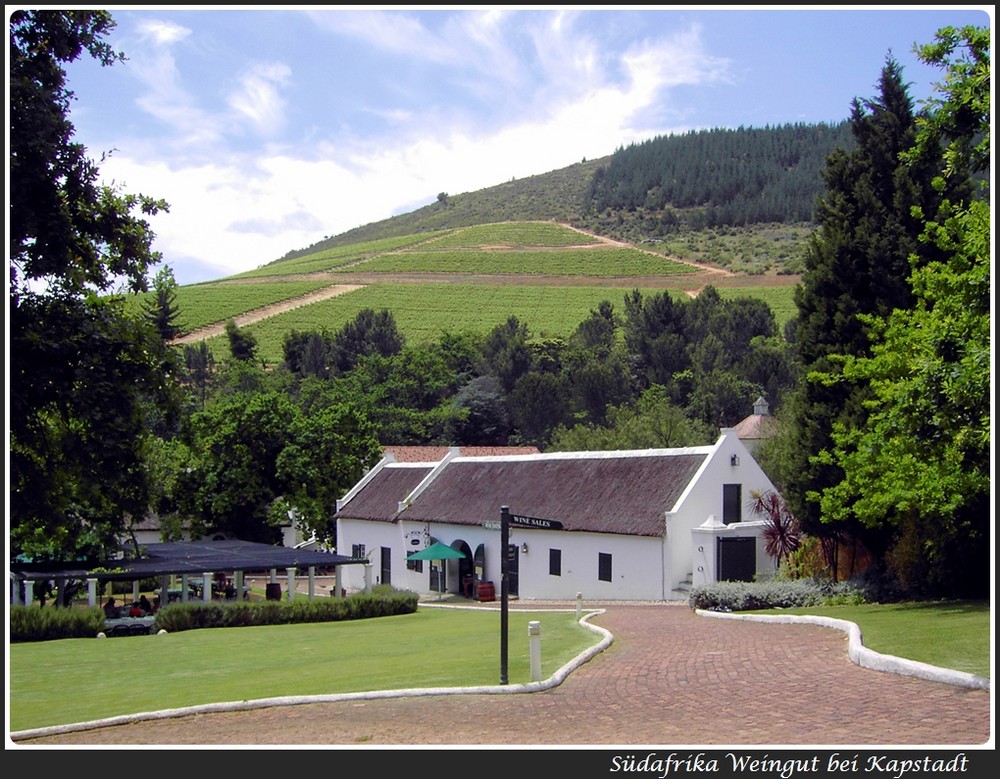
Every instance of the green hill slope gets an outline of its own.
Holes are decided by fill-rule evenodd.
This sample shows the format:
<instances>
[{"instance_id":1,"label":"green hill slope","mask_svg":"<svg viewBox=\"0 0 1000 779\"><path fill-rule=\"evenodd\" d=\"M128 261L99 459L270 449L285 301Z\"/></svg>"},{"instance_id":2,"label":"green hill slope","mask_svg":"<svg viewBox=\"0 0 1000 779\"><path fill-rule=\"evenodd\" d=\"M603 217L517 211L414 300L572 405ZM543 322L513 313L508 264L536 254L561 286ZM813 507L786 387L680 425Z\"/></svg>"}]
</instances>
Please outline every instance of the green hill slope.
<instances>
[{"instance_id":1,"label":"green hill slope","mask_svg":"<svg viewBox=\"0 0 1000 779\"><path fill-rule=\"evenodd\" d=\"M782 322L792 316L792 291L813 224L802 220L802 200L814 200L822 190L820 169L833 144L843 143L843 127L792 127L744 131L712 131L658 139L618 150L612 155L468 193L443 193L430 205L330 237L255 269L216 282L179 290L180 324L187 335L210 339L216 352L226 351L219 325L232 318L253 328L270 363L280 358L280 344L286 332L332 327L374 301L398 314L403 334L419 340L462 326L483 332L504 313L520 314L535 331L551 336L566 335L601 298L620 305L623 289L670 289L691 296L708 284L729 290L726 294L750 294L767 299ZM794 191L789 207L769 210L770 223L749 223L725 202L746 202L750 188L748 169L762 182L766 176L768 192ZM666 178L681 173L687 182L701 178L712 183L694 194L690 187L665 186ZM491 294L496 301L519 301L509 313L474 307ZM499 295L498 288L533 287L530 306L511 290ZM733 213L732 224L718 222L724 213ZM576 289L570 297L556 288Z\"/></svg>"}]
</instances>

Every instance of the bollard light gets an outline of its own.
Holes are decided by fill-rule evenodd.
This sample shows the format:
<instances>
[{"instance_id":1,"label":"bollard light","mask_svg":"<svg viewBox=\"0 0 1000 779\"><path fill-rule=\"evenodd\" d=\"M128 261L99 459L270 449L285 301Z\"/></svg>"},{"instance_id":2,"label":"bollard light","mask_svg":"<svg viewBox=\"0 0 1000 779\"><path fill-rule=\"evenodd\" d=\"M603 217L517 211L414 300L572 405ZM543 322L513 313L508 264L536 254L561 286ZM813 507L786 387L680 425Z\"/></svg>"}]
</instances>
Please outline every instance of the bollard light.
<instances>
[{"instance_id":1,"label":"bollard light","mask_svg":"<svg viewBox=\"0 0 1000 779\"><path fill-rule=\"evenodd\" d=\"M536 621L530 621L528 625L529 632L530 652L530 677L532 682L541 681L541 633L540 622Z\"/></svg>"}]
</instances>

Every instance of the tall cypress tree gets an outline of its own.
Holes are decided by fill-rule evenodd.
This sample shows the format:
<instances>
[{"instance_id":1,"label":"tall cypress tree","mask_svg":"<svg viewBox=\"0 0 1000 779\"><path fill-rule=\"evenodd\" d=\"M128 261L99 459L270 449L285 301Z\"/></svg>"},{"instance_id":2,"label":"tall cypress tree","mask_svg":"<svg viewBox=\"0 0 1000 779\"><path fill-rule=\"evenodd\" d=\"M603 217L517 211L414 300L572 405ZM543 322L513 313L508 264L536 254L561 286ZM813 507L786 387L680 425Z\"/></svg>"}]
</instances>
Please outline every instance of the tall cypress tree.
<instances>
[{"instance_id":1,"label":"tall cypress tree","mask_svg":"<svg viewBox=\"0 0 1000 779\"><path fill-rule=\"evenodd\" d=\"M830 447L833 425L837 422L853 427L863 422L869 389L861 383L825 381L840 372L834 355L867 355L870 346L868 330L858 314L886 315L895 308L908 308L914 303L908 282L911 255L919 266L927 263L934 248L917 240L923 226L910 210L918 205L924 213L935 213L942 195L931 186L932 175L941 168L939 153L929 148L916 164L905 165L899 156L914 147L916 116L899 64L889 55L880 75L878 98L853 101L850 123L856 147L849 152L839 148L829 156L823 173L826 190L817 203L817 229L807 249L802 284L796 291L797 320L796 340L804 377L794 402L796 410L790 455L782 481L787 501L808 533L827 538L843 533L860 537L877 559L884 551L886 539L849 519L833 524L823 522L818 503L807 496L839 483L844 474L835 466L819 464L814 457Z\"/></svg>"}]
</instances>

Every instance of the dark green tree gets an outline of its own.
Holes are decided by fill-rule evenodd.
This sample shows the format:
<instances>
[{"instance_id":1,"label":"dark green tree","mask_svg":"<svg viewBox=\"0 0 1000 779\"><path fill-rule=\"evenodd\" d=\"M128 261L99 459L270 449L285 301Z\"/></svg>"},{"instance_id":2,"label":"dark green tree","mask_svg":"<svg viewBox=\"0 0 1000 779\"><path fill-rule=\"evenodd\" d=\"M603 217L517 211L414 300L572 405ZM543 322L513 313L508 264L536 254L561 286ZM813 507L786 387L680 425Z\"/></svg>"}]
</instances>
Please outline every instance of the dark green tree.
<instances>
[{"instance_id":1,"label":"dark green tree","mask_svg":"<svg viewBox=\"0 0 1000 779\"><path fill-rule=\"evenodd\" d=\"M891 535L887 565L907 594L923 597L988 597L991 591L991 385L990 202L984 186L978 197L945 200L937 211L920 211L926 222L923 239L941 251L944 259L923 264L915 255L910 281L916 304L864 320L872 334L872 349L865 355L843 355L843 373L827 376L828 381L857 381L872 388L863 425L835 425L832 446L821 454L820 463L839 468L845 477L836 484L814 492L825 517L835 521L848 517ZM924 61L946 68L946 76L921 123L914 148L903 159L919 161L927 148L946 150L936 184L944 192L948 179L957 179L957 191L969 176L989 169L990 129L990 30L969 27L940 29L934 43L916 49Z\"/></svg>"},{"instance_id":2,"label":"dark green tree","mask_svg":"<svg viewBox=\"0 0 1000 779\"><path fill-rule=\"evenodd\" d=\"M212 387L215 368L214 356L208 346L206 341L202 340L197 345L185 344L183 351L186 374L186 383L194 390L198 408L204 408L207 398Z\"/></svg>"},{"instance_id":3,"label":"dark green tree","mask_svg":"<svg viewBox=\"0 0 1000 779\"><path fill-rule=\"evenodd\" d=\"M156 275L153 281L152 297L147 298L144 306L147 317L161 337L166 342L171 341L180 334L180 329L176 322L179 311L176 302L176 296L177 284L172 271L168 266L164 266Z\"/></svg>"},{"instance_id":4,"label":"dark green tree","mask_svg":"<svg viewBox=\"0 0 1000 779\"><path fill-rule=\"evenodd\" d=\"M254 362L257 358L257 340L253 334L238 326L234 319L229 319L225 325L225 331L229 344L232 359L239 362L248 363Z\"/></svg>"},{"instance_id":5,"label":"dark green tree","mask_svg":"<svg viewBox=\"0 0 1000 779\"><path fill-rule=\"evenodd\" d=\"M581 322L569 339L570 346L576 348L596 351L602 355L607 354L615 346L618 324L613 305L610 301L602 301L596 309L592 310L586 319Z\"/></svg>"},{"instance_id":6,"label":"dark green tree","mask_svg":"<svg viewBox=\"0 0 1000 779\"><path fill-rule=\"evenodd\" d=\"M645 298L639 290L633 290L625 299L625 315L623 323L624 343L629 352L634 356L636 377L644 388L654 384L667 388L673 400L677 401L681 398L674 378L689 367L689 359L687 349L689 342L686 331L686 318L683 304L676 302L668 291L664 291Z\"/></svg>"},{"instance_id":7,"label":"dark green tree","mask_svg":"<svg viewBox=\"0 0 1000 779\"><path fill-rule=\"evenodd\" d=\"M370 355L392 356L399 353L405 345L405 340L399 331L393 315L387 308L377 311L369 308L361 310L354 318L334 334L332 346L332 360L336 373L343 374L348 372L364 357Z\"/></svg>"},{"instance_id":8,"label":"dark green tree","mask_svg":"<svg viewBox=\"0 0 1000 779\"><path fill-rule=\"evenodd\" d=\"M115 26L109 12L86 10L16 10L9 14L9 284L10 498L9 527L12 555L57 559L97 556L112 550L130 520L144 516L150 493L145 449L151 420L163 420L175 407L174 381L175 361L156 333L121 296L107 294L119 282L132 293L147 289L147 271L160 260L146 218L166 209L165 202L98 184L99 170L82 145L73 141L75 129L68 115L73 95L67 84L64 66L88 54L106 66L125 59L103 40Z\"/></svg>"},{"instance_id":9,"label":"dark green tree","mask_svg":"<svg viewBox=\"0 0 1000 779\"><path fill-rule=\"evenodd\" d=\"M331 371L333 347L332 338L322 331L305 331L291 330L283 339L283 367L295 375L301 377L313 376L320 378L329 378Z\"/></svg>"},{"instance_id":10,"label":"dark green tree","mask_svg":"<svg viewBox=\"0 0 1000 779\"><path fill-rule=\"evenodd\" d=\"M511 432L510 409L503 389L498 379L490 374L472 380L458 391L451 402L457 412L450 438L454 445L503 446L508 445Z\"/></svg>"},{"instance_id":11,"label":"dark green tree","mask_svg":"<svg viewBox=\"0 0 1000 779\"><path fill-rule=\"evenodd\" d=\"M851 428L863 423L870 390L865 381L815 381L811 377L837 371L832 355L864 356L870 348L869 328L861 315L885 316L895 308L911 308L914 296L907 282L911 255L919 267L940 254L936 247L919 241L923 226L914 209L934 214L944 194L931 184L935 171L940 169L939 151L930 148L910 165L900 157L914 145L917 119L898 62L888 57L881 73L878 98L865 101L857 99L852 104L851 125L857 148L831 153L824 171L826 191L817 205L818 229L806 254L802 286L796 290L797 319L796 342L804 377L795 406L799 411L794 439L797 443L781 477L783 491L790 508L808 534L821 535L837 532L857 533L877 558L886 551L886 534L862 527L854 518L844 517L836 528L824 523L820 506L807 495L836 485L844 476L836 464L816 460L816 456L830 446L835 423Z\"/></svg>"},{"instance_id":12,"label":"dark green tree","mask_svg":"<svg viewBox=\"0 0 1000 779\"><path fill-rule=\"evenodd\" d=\"M526 324L512 314L506 321L495 326L487 335L482 345L482 353L485 366L483 371L497 378L504 392L508 393L512 391L519 378L531 369L533 356L530 344L530 332Z\"/></svg>"},{"instance_id":13,"label":"dark green tree","mask_svg":"<svg viewBox=\"0 0 1000 779\"><path fill-rule=\"evenodd\" d=\"M508 401L513 425L517 431L518 439L523 443L542 447L547 443L550 431L558 425L569 421L569 390L566 377L562 374L544 371L530 371L521 377L508 397Z\"/></svg>"}]
</instances>

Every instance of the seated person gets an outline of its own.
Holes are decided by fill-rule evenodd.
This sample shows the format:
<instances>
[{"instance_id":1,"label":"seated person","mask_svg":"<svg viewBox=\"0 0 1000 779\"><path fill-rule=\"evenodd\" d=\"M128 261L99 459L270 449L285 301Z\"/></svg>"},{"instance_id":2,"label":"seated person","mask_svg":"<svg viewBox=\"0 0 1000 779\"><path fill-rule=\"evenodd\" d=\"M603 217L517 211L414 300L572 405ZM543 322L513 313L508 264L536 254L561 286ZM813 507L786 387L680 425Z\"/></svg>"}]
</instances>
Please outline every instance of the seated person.
<instances>
[{"instance_id":1,"label":"seated person","mask_svg":"<svg viewBox=\"0 0 1000 779\"><path fill-rule=\"evenodd\" d=\"M116 602L114 598L110 597L103 607L106 618L113 619L118 617L118 607L116 606Z\"/></svg>"},{"instance_id":2,"label":"seated person","mask_svg":"<svg viewBox=\"0 0 1000 779\"><path fill-rule=\"evenodd\" d=\"M128 612L128 617L140 617L145 616L145 613L137 602L132 604Z\"/></svg>"},{"instance_id":3,"label":"seated person","mask_svg":"<svg viewBox=\"0 0 1000 779\"><path fill-rule=\"evenodd\" d=\"M149 614L153 611L152 606L147 598L145 594L142 594L138 603L140 608L145 614Z\"/></svg>"}]
</instances>

